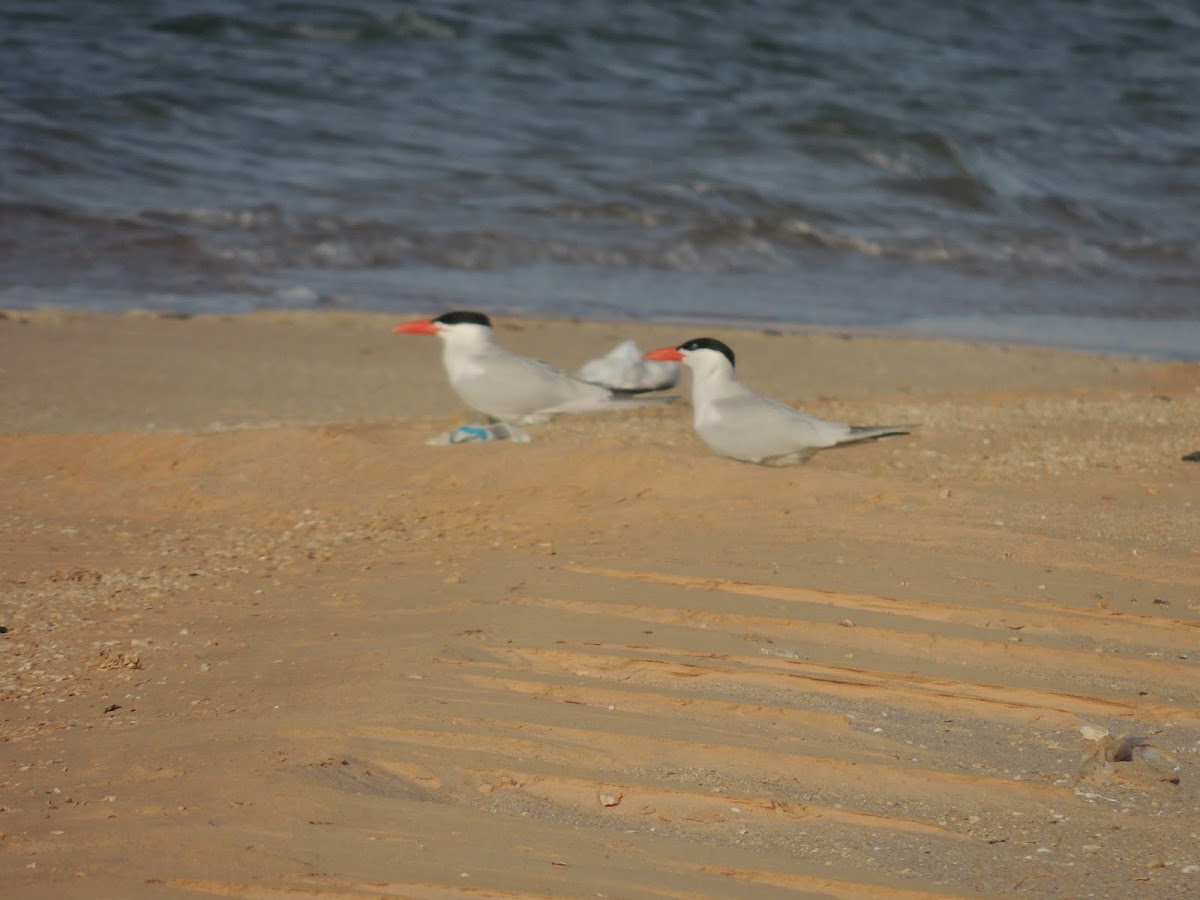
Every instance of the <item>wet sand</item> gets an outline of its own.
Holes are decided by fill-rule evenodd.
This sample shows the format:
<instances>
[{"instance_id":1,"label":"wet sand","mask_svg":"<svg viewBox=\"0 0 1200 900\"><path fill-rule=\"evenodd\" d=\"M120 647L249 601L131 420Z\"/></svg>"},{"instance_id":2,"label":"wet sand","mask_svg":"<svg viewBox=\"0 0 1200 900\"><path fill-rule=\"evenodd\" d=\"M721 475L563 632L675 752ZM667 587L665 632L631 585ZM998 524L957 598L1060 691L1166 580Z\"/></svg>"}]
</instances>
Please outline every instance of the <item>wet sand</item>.
<instances>
[{"instance_id":1,"label":"wet sand","mask_svg":"<svg viewBox=\"0 0 1200 900\"><path fill-rule=\"evenodd\" d=\"M1200 365L866 334L702 330L733 345L744 382L819 415L858 423L923 422L918 434L820 454L804 467L768 470L713 457L693 434L685 401L534 427L532 443L425 447L425 439L470 420L444 383L436 340L391 335L395 317L331 312L189 318L10 312L0 322L0 627L0 893L25 897L674 897L1196 896L1200 887L1200 464L1180 460L1200 447ZM497 329L504 344L572 369L630 336L646 349L700 335L694 326L503 320Z\"/></svg>"}]
</instances>

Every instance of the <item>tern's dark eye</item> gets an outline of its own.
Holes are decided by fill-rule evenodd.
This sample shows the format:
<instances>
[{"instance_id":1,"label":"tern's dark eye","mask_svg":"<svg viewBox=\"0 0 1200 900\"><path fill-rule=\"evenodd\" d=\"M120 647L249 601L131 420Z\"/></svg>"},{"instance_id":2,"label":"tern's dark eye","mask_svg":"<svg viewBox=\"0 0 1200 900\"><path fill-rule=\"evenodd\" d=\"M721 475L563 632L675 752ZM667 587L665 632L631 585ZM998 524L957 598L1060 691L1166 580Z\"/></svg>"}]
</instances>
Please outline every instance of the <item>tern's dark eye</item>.
<instances>
[{"instance_id":1,"label":"tern's dark eye","mask_svg":"<svg viewBox=\"0 0 1200 900\"><path fill-rule=\"evenodd\" d=\"M722 354L727 358L731 366L735 366L735 357L733 351L727 345L720 341L712 338L703 337L690 340L676 347L682 352L687 352L701 350L712 350Z\"/></svg>"},{"instance_id":2,"label":"tern's dark eye","mask_svg":"<svg viewBox=\"0 0 1200 900\"><path fill-rule=\"evenodd\" d=\"M446 325L469 324L474 324L491 327L489 316L478 312L468 311L449 311L433 319L434 322Z\"/></svg>"}]
</instances>

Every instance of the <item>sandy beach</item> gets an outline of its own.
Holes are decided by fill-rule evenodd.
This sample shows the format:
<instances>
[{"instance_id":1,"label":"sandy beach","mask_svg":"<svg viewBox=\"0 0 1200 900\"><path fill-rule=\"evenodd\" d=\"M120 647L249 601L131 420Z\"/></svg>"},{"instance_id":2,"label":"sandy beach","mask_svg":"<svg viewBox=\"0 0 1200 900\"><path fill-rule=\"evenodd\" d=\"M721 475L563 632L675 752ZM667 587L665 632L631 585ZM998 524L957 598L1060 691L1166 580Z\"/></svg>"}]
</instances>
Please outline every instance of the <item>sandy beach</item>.
<instances>
[{"instance_id":1,"label":"sandy beach","mask_svg":"<svg viewBox=\"0 0 1200 900\"><path fill-rule=\"evenodd\" d=\"M686 375L677 402L603 415L565 417L532 429L533 442L426 447L427 438L472 420L445 384L436 339L392 335L397 316L332 312L188 317L9 311L0 322L0 843L0 895L15 897L447 898L1200 896L1200 463L1181 460L1200 448L1200 366L1034 348L842 333L496 319L499 342L571 369L631 336L645 349L708 334L733 345L745 383L818 415L861 424L922 422L915 435L823 453L804 466L773 470L717 458L692 434Z\"/></svg>"}]
</instances>

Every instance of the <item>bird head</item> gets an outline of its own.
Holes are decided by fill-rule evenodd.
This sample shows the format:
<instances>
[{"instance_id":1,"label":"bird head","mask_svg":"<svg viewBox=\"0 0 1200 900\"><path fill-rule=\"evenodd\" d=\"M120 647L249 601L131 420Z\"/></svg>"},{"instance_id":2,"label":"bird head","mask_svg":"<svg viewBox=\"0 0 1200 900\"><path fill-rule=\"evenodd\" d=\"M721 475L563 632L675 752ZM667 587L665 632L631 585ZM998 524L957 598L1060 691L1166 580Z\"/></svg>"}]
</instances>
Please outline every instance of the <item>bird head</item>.
<instances>
[{"instance_id":1,"label":"bird head","mask_svg":"<svg viewBox=\"0 0 1200 900\"><path fill-rule=\"evenodd\" d=\"M414 321L398 325L393 329L394 333L432 335L445 339L466 340L476 342L481 340L490 341L492 325L488 316L479 312L467 311L450 311L431 319Z\"/></svg>"},{"instance_id":2,"label":"bird head","mask_svg":"<svg viewBox=\"0 0 1200 900\"><path fill-rule=\"evenodd\" d=\"M650 351L644 355L645 360L660 361L680 361L698 374L727 367L730 372L735 368L735 357L732 349L722 342L712 338L702 337L687 341L674 347L666 347Z\"/></svg>"}]
</instances>

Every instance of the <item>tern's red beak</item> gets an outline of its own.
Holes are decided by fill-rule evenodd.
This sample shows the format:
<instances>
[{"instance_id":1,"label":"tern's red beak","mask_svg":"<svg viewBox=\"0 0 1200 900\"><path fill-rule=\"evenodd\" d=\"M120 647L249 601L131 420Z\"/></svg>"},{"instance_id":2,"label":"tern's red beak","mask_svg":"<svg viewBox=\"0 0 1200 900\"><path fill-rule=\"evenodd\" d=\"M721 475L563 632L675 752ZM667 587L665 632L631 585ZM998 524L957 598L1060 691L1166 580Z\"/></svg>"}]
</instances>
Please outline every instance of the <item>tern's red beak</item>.
<instances>
[{"instance_id":1,"label":"tern's red beak","mask_svg":"<svg viewBox=\"0 0 1200 900\"><path fill-rule=\"evenodd\" d=\"M437 335L438 331L432 320L423 320L406 323L397 326L393 329L394 333L409 334Z\"/></svg>"},{"instance_id":2,"label":"tern's red beak","mask_svg":"<svg viewBox=\"0 0 1200 900\"><path fill-rule=\"evenodd\" d=\"M665 347L658 349L646 352L643 358L650 361L683 361L683 355L676 347Z\"/></svg>"}]
</instances>

